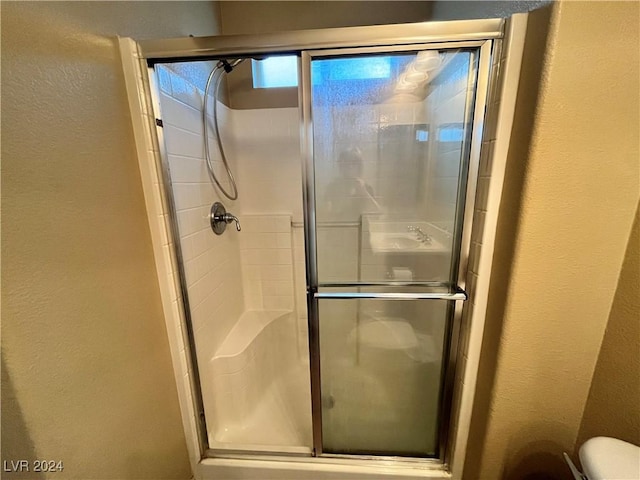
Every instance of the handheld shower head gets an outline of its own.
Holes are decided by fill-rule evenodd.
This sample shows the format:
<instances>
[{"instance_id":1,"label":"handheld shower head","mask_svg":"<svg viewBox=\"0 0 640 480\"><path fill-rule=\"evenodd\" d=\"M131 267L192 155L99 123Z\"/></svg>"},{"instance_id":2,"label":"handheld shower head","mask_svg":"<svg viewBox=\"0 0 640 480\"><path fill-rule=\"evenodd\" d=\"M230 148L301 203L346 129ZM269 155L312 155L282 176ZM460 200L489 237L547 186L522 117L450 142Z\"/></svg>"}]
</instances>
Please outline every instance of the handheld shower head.
<instances>
[{"instance_id":1,"label":"handheld shower head","mask_svg":"<svg viewBox=\"0 0 640 480\"><path fill-rule=\"evenodd\" d=\"M218 63L217 68L224 68L224 69L226 73L230 73L233 69L234 68L245 60L244 58L238 58L236 59L230 61L230 62L225 59L220 60Z\"/></svg>"}]
</instances>

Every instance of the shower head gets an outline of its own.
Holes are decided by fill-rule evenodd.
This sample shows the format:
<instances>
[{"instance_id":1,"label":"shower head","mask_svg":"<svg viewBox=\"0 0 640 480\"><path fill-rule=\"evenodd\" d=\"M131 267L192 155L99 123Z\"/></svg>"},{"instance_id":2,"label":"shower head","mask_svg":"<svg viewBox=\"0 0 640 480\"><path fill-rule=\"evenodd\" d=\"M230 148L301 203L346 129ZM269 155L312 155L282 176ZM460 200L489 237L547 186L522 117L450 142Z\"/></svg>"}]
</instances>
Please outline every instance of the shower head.
<instances>
[{"instance_id":1,"label":"shower head","mask_svg":"<svg viewBox=\"0 0 640 480\"><path fill-rule=\"evenodd\" d=\"M217 68L224 68L224 69L226 73L230 73L234 68L245 60L244 58L237 58L230 61L228 61L225 59L220 60L217 66Z\"/></svg>"}]
</instances>

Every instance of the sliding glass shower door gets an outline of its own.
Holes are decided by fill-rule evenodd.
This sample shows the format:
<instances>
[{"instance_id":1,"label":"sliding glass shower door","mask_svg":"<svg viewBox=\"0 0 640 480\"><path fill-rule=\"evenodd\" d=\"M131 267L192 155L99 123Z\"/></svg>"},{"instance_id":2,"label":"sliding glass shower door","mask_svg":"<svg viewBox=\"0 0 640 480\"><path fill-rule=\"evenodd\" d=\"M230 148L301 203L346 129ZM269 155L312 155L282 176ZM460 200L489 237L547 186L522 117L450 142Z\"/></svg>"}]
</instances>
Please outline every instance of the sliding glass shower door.
<instances>
[{"instance_id":1,"label":"sliding glass shower door","mask_svg":"<svg viewBox=\"0 0 640 480\"><path fill-rule=\"evenodd\" d=\"M480 55L479 47L441 48L406 47L398 49L380 47L303 53L302 69L306 164L308 298L313 386L314 442L316 453L333 454L438 457L444 418L446 372L455 315L466 295L458 286L467 186Z\"/></svg>"}]
</instances>

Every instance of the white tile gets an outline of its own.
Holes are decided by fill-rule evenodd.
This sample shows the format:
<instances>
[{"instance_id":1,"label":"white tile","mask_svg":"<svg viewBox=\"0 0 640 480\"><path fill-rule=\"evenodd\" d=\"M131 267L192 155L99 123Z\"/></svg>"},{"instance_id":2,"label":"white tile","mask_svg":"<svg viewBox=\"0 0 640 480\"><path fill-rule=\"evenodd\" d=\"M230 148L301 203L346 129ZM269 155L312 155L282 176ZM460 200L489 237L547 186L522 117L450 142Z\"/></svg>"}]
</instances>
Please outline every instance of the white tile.
<instances>
[{"instance_id":1,"label":"white tile","mask_svg":"<svg viewBox=\"0 0 640 480\"><path fill-rule=\"evenodd\" d=\"M261 266L261 278L264 280L291 280L293 277L291 266L287 265L274 265L270 264Z\"/></svg>"},{"instance_id":2,"label":"white tile","mask_svg":"<svg viewBox=\"0 0 640 480\"><path fill-rule=\"evenodd\" d=\"M276 232L290 232L291 226L291 218L288 216L279 216L274 218L274 227L276 230Z\"/></svg>"},{"instance_id":3,"label":"white tile","mask_svg":"<svg viewBox=\"0 0 640 480\"><path fill-rule=\"evenodd\" d=\"M160 93L160 101L164 126L172 126L198 134L202 139L203 131L202 116L199 110L174 98L163 93Z\"/></svg>"},{"instance_id":4,"label":"white tile","mask_svg":"<svg viewBox=\"0 0 640 480\"><path fill-rule=\"evenodd\" d=\"M485 122L485 138L492 140L496 138L497 131L497 127L498 115L500 105L499 102L487 106L488 113Z\"/></svg>"},{"instance_id":5,"label":"white tile","mask_svg":"<svg viewBox=\"0 0 640 480\"><path fill-rule=\"evenodd\" d=\"M304 249L305 245L304 240L304 230L301 228L294 228L293 231L293 244L295 248L300 248Z\"/></svg>"},{"instance_id":6,"label":"white tile","mask_svg":"<svg viewBox=\"0 0 640 480\"><path fill-rule=\"evenodd\" d=\"M299 263L304 263L305 261L305 257L306 253L305 250L301 249L295 249L294 248L293 253L294 262Z\"/></svg>"},{"instance_id":7,"label":"white tile","mask_svg":"<svg viewBox=\"0 0 640 480\"><path fill-rule=\"evenodd\" d=\"M278 247L278 239L277 234L273 233L268 233L256 232L254 233L248 233L244 235L240 234L241 240L240 245L241 249L274 248Z\"/></svg>"},{"instance_id":8,"label":"white tile","mask_svg":"<svg viewBox=\"0 0 640 480\"><path fill-rule=\"evenodd\" d=\"M475 298L475 294L478 277L475 273L469 273L467 278L468 282L467 280L466 290L469 296L469 299L473 302Z\"/></svg>"},{"instance_id":9,"label":"white tile","mask_svg":"<svg viewBox=\"0 0 640 480\"><path fill-rule=\"evenodd\" d=\"M262 287L263 295L280 296L292 296L292 283L287 281L264 281Z\"/></svg>"},{"instance_id":10,"label":"white tile","mask_svg":"<svg viewBox=\"0 0 640 480\"><path fill-rule=\"evenodd\" d=\"M293 297L285 296L264 296L264 308L267 310L293 310Z\"/></svg>"},{"instance_id":11,"label":"white tile","mask_svg":"<svg viewBox=\"0 0 640 480\"><path fill-rule=\"evenodd\" d=\"M264 265L264 259L263 250L259 249L250 249L242 251L241 260L242 265Z\"/></svg>"},{"instance_id":12,"label":"white tile","mask_svg":"<svg viewBox=\"0 0 640 480\"><path fill-rule=\"evenodd\" d=\"M184 260L190 260L196 257L193 253L192 239L188 236L182 236L180 239L180 243L182 254Z\"/></svg>"},{"instance_id":13,"label":"white tile","mask_svg":"<svg viewBox=\"0 0 640 480\"><path fill-rule=\"evenodd\" d=\"M276 234L277 238L277 247L280 248L291 248L292 244L292 240L290 231L286 233L278 233Z\"/></svg>"},{"instance_id":14,"label":"white tile","mask_svg":"<svg viewBox=\"0 0 640 480\"><path fill-rule=\"evenodd\" d=\"M204 159L204 145L202 140L202 136L186 130L167 124L163 129L165 142L168 154Z\"/></svg>"},{"instance_id":15,"label":"white tile","mask_svg":"<svg viewBox=\"0 0 640 480\"><path fill-rule=\"evenodd\" d=\"M254 265L244 265L242 271L243 271L243 275L246 279L247 280L259 280L261 279L261 275L260 266Z\"/></svg>"},{"instance_id":16,"label":"white tile","mask_svg":"<svg viewBox=\"0 0 640 480\"><path fill-rule=\"evenodd\" d=\"M474 304L471 302L465 302L464 309L464 320L461 329L460 351L465 355L467 354L469 338L470 338L471 326L471 322L473 318L473 314Z\"/></svg>"},{"instance_id":17,"label":"white tile","mask_svg":"<svg viewBox=\"0 0 640 480\"><path fill-rule=\"evenodd\" d=\"M247 234L251 233L262 232L262 223L261 218L256 216L244 215L242 218L242 228L243 234Z\"/></svg>"},{"instance_id":18,"label":"white tile","mask_svg":"<svg viewBox=\"0 0 640 480\"><path fill-rule=\"evenodd\" d=\"M491 176L491 171L495 141L491 141L482 143L480 162L479 173L480 176Z\"/></svg>"},{"instance_id":19,"label":"white tile","mask_svg":"<svg viewBox=\"0 0 640 480\"><path fill-rule=\"evenodd\" d=\"M489 186L490 178L486 177L480 177L478 180L476 198L476 209L486 211L489 191Z\"/></svg>"},{"instance_id":20,"label":"white tile","mask_svg":"<svg viewBox=\"0 0 640 480\"><path fill-rule=\"evenodd\" d=\"M469 261L469 269L473 272L477 274L479 273L479 265L481 249L481 244L476 242L472 242L471 249Z\"/></svg>"},{"instance_id":21,"label":"white tile","mask_svg":"<svg viewBox=\"0 0 640 480\"><path fill-rule=\"evenodd\" d=\"M292 257L291 250L287 249L276 249L273 263L277 265L292 265Z\"/></svg>"},{"instance_id":22,"label":"white tile","mask_svg":"<svg viewBox=\"0 0 640 480\"><path fill-rule=\"evenodd\" d=\"M474 212L474 216L472 232L472 241L480 243L482 242L482 235L483 235L486 212L477 210Z\"/></svg>"},{"instance_id":23,"label":"white tile","mask_svg":"<svg viewBox=\"0 0 640 480\"><path fill-rule=\"evenodd\" d=\"M194 255L197 256L204 254L208 248L208 243L211 239L214 233L206 230L200 230L193 235L192 239L193 243Z\"/></svg>"}]
</instances>

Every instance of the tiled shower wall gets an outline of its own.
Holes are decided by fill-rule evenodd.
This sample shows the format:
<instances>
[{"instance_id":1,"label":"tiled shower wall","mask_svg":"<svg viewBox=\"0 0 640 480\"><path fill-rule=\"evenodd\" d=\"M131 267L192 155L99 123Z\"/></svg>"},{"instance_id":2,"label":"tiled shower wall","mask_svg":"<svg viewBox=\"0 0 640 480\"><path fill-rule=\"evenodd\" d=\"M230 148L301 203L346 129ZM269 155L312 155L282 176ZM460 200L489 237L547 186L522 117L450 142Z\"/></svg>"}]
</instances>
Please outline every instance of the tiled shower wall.
<instances>
[{"instance_id":1,"label":"tiled shower wall","mask_svg":"<svg viewBox=\"0 0 640 480\"><path fill-rule=\"evenodd\" d=\"M214 201L221 201L221 197L211 185L204 159L202 112L203 92L192 83L167 67L157 66L160 95L160 104L164 123L163 130L177 216L191 313L200 365L206 365L244 310L244 300L238 234L231 224L222 236L213 235L209 221L209 211ZM221 130L228 122L228 111L222 106L219 111ZM212 153L217 169L221 166L214 147ZM225 200L225 206L232 209L230 202ZM214 145L215 140L211 139L209 144Z\"/></svg>"},{"instance_id":2,"label":"tiled shower wall","mask_svg":"<svg viewBox=\"0 0 640 480\"><path fill-rule=\"evenodd\" d=\"M292 246L291 217L287 215L250 215L242 215L243 230L240 236L241 259L243 276L245 280L245 292L247 308L251 310L294 310L293 279L293 261Z\"/></svg>"},{"instance_id":3,"label":"tiled shower wall","mask_svg":"<svg viewBox=\"0 0 640 480\"><path fill-rule=\"evenodd\" d=\"M238 210L243 215L286 214L292 216L292 221L299 225L303 220L302 179L300 152L300 122L297 108L274 108L270 109L231 110L231 124L226 131L232 136L232 140L225 144L229 157L237 161L237 168L234 172L238 180L239 191Z\"/></svg>"},{"instance_id":4,"label":"tiled shower wall","mask_svg":"<svg viewBox=\"0 0 640 480\"><path fill-rule=\"evenodd\" d=\"M231 110L218 103L219 126L227 158L237 182L239 193L238 200L232 201L222 197L211 185L204 161L202 117L203 91L198 87L204 84L201 78L188 78L164 66L158 66L158 74L165 134L182 246L198 354L203 357L199 364L213 356L244 310L296 310L299 321L298 335L301 345L306 339L306 283L304 271L304 244L302 234L302 203L299 122L298 110L294 108L250 110ZM215 236L209 226L209 211L214 201L221 201L229 211L240 219L243 231L237 232L231 224L223 235ZM229 192L229 184L222 166L218 148L210 127L210 150L219 179ZM210 97L208 111L211 116L212 102Z\"/></svg>"},{"instance_id":5,"label":"tiled shower wall","mask_svg":"<svg viewBox=\"0 0 640 480\"><path fill-rule=\"evenodd\" d=\"M228 154L237 160L237 176L239 188L239 213L244 226L241 238L251 233L252 239L242 240L245 294L248 308L281 308L294 309L297 317L299 350L306 359L307 325L305 256L303 225L302 166L300 155L300 140L299 113L297 108L272 108L274 109L231 110L231 123L232 139L228 144ZM284 262L287 255L292 260L289 264L280 263L274 264L272 269L267 266L269 250L277 248L278 262ZM254 249L252 260L244 258L246 249ZM258 267L257 262L261 273L258 279ZM286 255L283 249L290 250ZM293 277L289 276L292 268Z\"/></svg>"}]
</instances>

